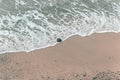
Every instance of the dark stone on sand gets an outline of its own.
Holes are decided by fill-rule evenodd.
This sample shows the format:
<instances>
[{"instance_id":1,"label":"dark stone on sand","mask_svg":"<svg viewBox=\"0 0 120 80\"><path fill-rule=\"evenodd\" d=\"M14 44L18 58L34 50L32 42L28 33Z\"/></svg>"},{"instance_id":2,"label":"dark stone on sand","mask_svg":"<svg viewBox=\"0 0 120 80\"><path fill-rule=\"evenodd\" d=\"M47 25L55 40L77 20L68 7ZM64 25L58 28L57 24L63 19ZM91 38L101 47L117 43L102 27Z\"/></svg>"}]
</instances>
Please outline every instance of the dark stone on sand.
<instances>
[{"instance_id":1,"label":"dark stone on sand","mask_svg":"<svg viewBox=\"0 0 120 80\"><path fill-rule=\"evenodd\" d=\"M57 38L57 42L62 42L62 39L61 38Z\"/></svg>"}]
</instances>

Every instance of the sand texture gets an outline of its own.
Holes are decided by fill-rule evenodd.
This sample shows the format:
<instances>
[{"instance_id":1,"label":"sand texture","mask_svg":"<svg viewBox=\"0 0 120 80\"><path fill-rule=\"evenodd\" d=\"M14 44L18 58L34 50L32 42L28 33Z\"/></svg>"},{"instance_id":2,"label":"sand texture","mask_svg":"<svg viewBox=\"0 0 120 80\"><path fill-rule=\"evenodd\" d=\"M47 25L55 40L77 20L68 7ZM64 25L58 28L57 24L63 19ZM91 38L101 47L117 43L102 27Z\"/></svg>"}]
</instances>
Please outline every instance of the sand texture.
<instances>
[{"instance_id":1,"label":"sand texture","mask_svg":"<svg viewBox=\"0 0 120 80\"><path fill-rule=\"evenodd\" d=\"M43 49L34 51L27 53L23 52L8 54L4 54L0 55L0 80L119 80L120 78L120 36L118 32L118 34L112 33L103 33L101 34L93 34L92 36L86 37L75 36L71 37L65 41L62 42L56 45L57 46L50 47Z\"/></svg>"}]
</instances>

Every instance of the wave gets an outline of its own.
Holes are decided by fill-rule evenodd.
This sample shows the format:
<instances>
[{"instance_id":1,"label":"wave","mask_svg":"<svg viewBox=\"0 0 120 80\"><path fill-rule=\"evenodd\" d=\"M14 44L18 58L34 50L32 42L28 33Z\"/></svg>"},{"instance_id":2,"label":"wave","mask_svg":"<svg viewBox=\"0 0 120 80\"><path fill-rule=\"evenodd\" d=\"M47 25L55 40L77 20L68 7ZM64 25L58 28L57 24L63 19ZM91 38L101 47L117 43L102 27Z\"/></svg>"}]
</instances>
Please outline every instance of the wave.
<instances>
[{"instance_id":1,"label":"wave","mask_svg":"<svg viewBox=\"0 0 120 80\"><path fill-rule=\"evenodd\" d=\"M117 33L120 32L120 1L118 0L0 0L0 53L17 52L23 51L27 52L32 51L38 49L45 48L50 46L54 46L57 42L56 43L57 38L61 38L63 41L70 37L70 36L77 35L83 36L88 36L94 33L115 32Z\"/></svg>"}]
</instances>

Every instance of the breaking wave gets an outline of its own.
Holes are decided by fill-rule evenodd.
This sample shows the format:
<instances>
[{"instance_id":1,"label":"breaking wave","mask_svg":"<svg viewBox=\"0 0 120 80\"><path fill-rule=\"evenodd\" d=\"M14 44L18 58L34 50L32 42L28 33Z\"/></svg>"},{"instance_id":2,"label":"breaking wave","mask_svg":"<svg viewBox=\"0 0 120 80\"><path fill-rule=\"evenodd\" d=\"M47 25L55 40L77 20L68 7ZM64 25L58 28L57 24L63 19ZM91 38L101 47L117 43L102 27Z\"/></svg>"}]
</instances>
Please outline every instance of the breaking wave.
<instances>
[{"instance_id":1,"label":"breaking wave","mask_svg":"<svg viewBox=\"0 0 120 80\"><path fill-rule=\"evenodd\" d=\"M94 33L112 32L116 32L116 33L120 32L120 0L0 0L0 53L13 52L24 51L28 52L37 49L46 48L44 47L52 46L56 44L56 39L58 38L62 38L60 39L64 40L73 35L88 36Z\"/></svg>"}]
</instances>

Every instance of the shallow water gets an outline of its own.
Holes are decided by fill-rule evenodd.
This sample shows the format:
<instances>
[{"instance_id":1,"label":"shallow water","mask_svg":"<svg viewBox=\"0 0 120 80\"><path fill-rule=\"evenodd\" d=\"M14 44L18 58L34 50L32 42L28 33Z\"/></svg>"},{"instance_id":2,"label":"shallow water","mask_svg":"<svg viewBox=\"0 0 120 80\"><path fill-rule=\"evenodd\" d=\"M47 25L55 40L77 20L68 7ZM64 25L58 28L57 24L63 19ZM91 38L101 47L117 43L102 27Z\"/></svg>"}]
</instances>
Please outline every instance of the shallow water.
<instances>
[{"instance_id":1,"label":"shallow water","mask_svg":"<svg viewBox=\"0 0 120 80\"><path fill-rule=\"evenodd\" d=\"M58 38L62 38L60 39L64 40L73 35L88 36L92 34L93 33L114 32L120 32L120 1L118 0L0 0L0 53L13 52L24 51L28 52L33 50L55 45L57 43L56 40Z\"/></svg>"}]
</instances>

